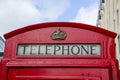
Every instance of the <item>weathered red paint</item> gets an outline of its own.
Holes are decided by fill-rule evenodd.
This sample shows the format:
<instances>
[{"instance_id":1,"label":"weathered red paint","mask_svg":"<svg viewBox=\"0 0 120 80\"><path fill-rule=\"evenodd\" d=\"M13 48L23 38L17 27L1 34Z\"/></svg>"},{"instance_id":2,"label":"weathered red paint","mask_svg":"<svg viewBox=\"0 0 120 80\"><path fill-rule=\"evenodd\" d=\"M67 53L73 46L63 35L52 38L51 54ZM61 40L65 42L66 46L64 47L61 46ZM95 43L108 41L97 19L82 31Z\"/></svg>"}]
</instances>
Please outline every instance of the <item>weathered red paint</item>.
<instances>
[{"instance_id":1,"label":"weathered red paint","mask_svg":"<svg viewBox=\"0 0 120 80\"><path fill-rule=\"evenodd\" d=\"M78 23L64 22L52 22L50 23L44 23L28 26L11 32L4 35L6 39L5 46L4 57L1 62L1 69L2 71L0 72L1 76L0 75L0 80L119 80L118 77L118 63L115 57L115 45L114 38L116 37L116 33L111 32L97 27ZM101 46L101 55L99 56L17 56L17 45L20 44L71 44L88 43L99 43ZM58 29L58 26L59 28L67 33L67 37L66 40L53 40L51 39L51 35L54 31Z\"/></svg>"},{"instance_id":2,"label":"weathered red paint","mask_svg":"<svg viewBox=\"0 0 120 80\"><path fill-rule=\"evenodd\" d=\"M2 65L2 61L0 59L0 80L1 80L1 79L2 75L1 77Z\"/></svg>"}]
</instances>

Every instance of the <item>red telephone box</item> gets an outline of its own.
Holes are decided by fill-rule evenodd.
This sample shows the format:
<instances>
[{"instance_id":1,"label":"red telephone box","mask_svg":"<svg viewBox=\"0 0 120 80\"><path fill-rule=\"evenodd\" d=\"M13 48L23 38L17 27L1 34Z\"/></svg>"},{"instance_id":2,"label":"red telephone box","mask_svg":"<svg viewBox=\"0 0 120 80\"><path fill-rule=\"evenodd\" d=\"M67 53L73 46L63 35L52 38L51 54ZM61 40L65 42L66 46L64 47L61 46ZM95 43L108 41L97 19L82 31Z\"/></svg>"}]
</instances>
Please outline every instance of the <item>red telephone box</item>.
<instances>
[{"instance_id":1,"label":"red telephone box","mask_svg":"<svg viewBox=\"0 0 120 80\"><path fill-rule=\"evenodd\" d=\"M1 68L0 69L0 80L119 80L118 77L118 63L116 58L115 57L115 44L114 39L116 36L116 34L112 32L96 27L88 25L78 23L64 22L52 22L50 23L44 23L28 26L11 32L4 35L5 39L6 39L5 46L4 56L0 64Z\"/></svg>"}]
</instances>

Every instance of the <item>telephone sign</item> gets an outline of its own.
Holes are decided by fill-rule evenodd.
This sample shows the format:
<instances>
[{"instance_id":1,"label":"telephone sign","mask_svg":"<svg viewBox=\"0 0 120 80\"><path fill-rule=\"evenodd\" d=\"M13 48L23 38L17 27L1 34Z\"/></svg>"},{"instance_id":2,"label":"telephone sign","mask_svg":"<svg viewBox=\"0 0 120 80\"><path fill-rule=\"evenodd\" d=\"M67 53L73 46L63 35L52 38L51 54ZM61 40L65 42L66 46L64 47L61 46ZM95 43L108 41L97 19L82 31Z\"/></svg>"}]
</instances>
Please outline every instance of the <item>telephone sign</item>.
<instances>
[{"instance_id":1,"label":"telephone sign","mask_svg":"<svg viewBox=\"0 0 120 80\"><path fill-rule=\"evenodd\" d=\"M27 26L20 29L15 30L4 35L5 39L6 39L5 46L4 55L3 59L0 60L0 80L119 80L118 75L119 75L118 71L118 62L116 58L115 47L115 42L114 40L116 36L116 33L105 30L96 26L92 26L84 24L79 23L67 22L51 22L47 23L43 23Z\"/></svg>"},{"instance_id":2,"label":"telephone sign","mask_svg":"<svg viewBox=\"0 0 120 80\"><path fill-rule=\"evenodd\" d=\"M18 50L17 54L20 56L29 55L34 55L38 56L47 55L52 55L50 56L54 55L52 56L57 55L62 55L71 56L73 55L80 56L84 55L89 56L96 56L94 55L100 56L100 45L98 44L67 44L66 45L64 44L59 45L59 44L54 45L56 44L52 44L46 45L48 44L44 45L46 44L35 44L29 45L31 44L26 45L27 44L23 45L18 45Z\"/></svg>"}]
</instances>

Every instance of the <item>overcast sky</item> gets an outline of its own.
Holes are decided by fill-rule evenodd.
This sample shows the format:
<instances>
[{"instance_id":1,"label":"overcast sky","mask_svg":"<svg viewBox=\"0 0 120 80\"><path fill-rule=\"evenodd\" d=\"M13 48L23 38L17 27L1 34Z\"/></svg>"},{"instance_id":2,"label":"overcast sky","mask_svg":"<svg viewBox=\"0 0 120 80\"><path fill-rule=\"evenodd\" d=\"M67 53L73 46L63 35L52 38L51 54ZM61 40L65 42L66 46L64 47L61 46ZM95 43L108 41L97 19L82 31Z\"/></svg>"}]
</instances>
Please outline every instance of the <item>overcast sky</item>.
<instances>
[{"instance_id":1,"label":"overcast sky","mask_svg":"<svg viewBox=\"0 0 120 80\"><path fill-rule=\"evenodd\" d=\"M96 25L97 18L98 14L99 2L101 1L97 0L0 0L0 34L1 36L6 33L11 31L28 25L40 23L45 22L62 21L69 21L83 23L92 25Z\"/></svg>"}]
</instances>

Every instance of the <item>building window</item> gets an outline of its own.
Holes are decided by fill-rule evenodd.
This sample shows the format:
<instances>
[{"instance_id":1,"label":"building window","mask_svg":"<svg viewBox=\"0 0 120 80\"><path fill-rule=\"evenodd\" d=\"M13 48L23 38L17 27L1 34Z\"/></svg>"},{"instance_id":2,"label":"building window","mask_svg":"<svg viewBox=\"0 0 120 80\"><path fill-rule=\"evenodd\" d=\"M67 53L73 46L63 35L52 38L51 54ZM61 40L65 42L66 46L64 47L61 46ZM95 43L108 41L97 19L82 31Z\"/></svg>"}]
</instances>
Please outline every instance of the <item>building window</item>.
<instances>
[{"instance_id":1,"label":"building window","mask_svg":"<svg viewBox=\"0 0 120 80\"><path fill-rule=\"evenodd\" d=\"M113 21L113 28L115 32L116 30L115 19Z\"/></svg>"},{"instance_id":2,"label":"building window","mask_svg":"<svg viewBox=\"0 0 120 80\"><path fill-rule=\"evenodd\" d=\"M117 10L117 26L119 26L119 10Z\"/></svg>"},{"instance_id":3,"label":"building window","mask_svg":"<svg viewBox=\"0 0 120 80\"><path fill-rule=\"evenodd\" d=\"M120 34L118 37L118 42L119 48L118 46L119 50L119 54L120 52Z\"/></svg>"},{"instance_id":4,"label":"building window","mask_svg":"<svg viewBox=\"0 0 120 80\"><path fill-rule=\"evenodd\" d=\"M105 3L105 0L102 0L102 3Z\"/></svg>"},{"instance_id":5,"label":"building window","mask_svg":"<svg viewBox=\"0 0 120 80\"><path fill-rule=\"evenodd\" d=\"M0 35L0 52L4 52L4 40Z\"/></svg>"}]
</instances>

